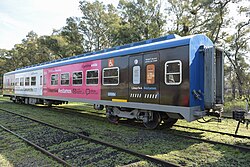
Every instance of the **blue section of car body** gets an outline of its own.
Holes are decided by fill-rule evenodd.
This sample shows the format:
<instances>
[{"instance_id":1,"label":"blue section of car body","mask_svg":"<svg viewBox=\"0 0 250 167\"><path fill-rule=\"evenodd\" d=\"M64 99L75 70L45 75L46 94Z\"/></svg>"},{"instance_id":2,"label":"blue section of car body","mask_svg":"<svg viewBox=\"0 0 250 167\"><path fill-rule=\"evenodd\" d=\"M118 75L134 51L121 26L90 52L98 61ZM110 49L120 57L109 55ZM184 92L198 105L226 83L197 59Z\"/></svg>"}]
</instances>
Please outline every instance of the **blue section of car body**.
<instances>
[{"instance_id":1,"label":"blue section of car body","mask_svg":"<svg viewBox=\"0 0 250 167\"><path fill-rule=\"evenodd\" d=\"M190 39L189 48L189 55L190 77L190 107L195 106L200 106L202 111L203 109L204 111L204 97L202 96L204 93L204 57L200 51L200 47L207 47L205 48L213 47L213 44L211 40L204 35L195 35ZM194 90L200 92L201 96L200 99L196 98L193 93Z\"/></svg>"},{"instance_id":2,"label":"blue section of car body","mask_svg":"<svg viewBox=\"0 0 250 167\"><path fill-rule=\"evenodd\" d=\"M126 47L120 46L108 49L106 49L106 52L96 54L96 52L89 53L73 56L69 58L67 58L56 60L49 62L43 63L29 67L25 67L20 69L16 69L15 71L7 73L8 74L12 74L21 72L25 72L35 70L60 66L77 63L81 62L85 62L94 60L103 59L122 56L139 53L142 52L146 52L160 49L164 49L168 48L181 46L186 45L188 45L191 39L199 35L195 35L183 37L180 37L176 35L169 35L167 36L154 39L146 40L144 44L136 46L137 43L128 44L126 45L130 45L130 47ZM201 36L205 37L206 36L202 35ZM122 47L123 49L120 48Z\"/></svg>"}]
</instances>

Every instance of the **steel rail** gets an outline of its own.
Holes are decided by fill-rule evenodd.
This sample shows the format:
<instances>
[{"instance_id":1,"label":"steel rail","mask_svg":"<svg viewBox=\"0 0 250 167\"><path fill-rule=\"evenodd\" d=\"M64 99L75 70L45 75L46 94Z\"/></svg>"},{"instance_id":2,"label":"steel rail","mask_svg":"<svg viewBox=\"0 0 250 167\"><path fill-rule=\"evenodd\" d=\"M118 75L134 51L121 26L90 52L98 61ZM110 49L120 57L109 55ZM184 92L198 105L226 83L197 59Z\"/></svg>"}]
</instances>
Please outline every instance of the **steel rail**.
<instances>
[{"instance_id":1,"label":"steel rail","mask_svg":"<svg viewBox=\"0 0 250 167\"><path fill-rule=\"evenodd\" d=\"M174 132L174 129L170 129L169 132L172 132L168 134L170 134L185 138L191 139L199 141L213 144L217 144L227 146L233 148L239 149L240 150L249 152L250 151L250 147L237 145L234 145L220 142L211 140L203 139L196 137L186 135L182 134L176 134L178 133ZM119 124L123 126L138 128L141 129L147 129L144 127L140 127L136 125L135 127L135 125L122 123L123 124ZM163 130L158 130L159 133L165 134L165 133L161 131Z\"/></svg>"},{"instance_id":2,"label":"steel rail","mask_svg":"<svg viewBox=\"0 0 250 167\"><path fill-rule=\"evenodd\" d=\"M233 119L233 117L231 116L222 116L222 118L227 119Z\"/></svg>"},{"instance_id":3,"label":"steel rail","mask_svg":"<svg viewBox=\"0 0 250 167\"><path fill-rule=\"evenodd\" d=\"M174 127L187 128L191 129L204 131L213 133L217 133L218 134L231 136L237 138L243 138L250 139L250 136L240 135L230 133L222 132L211 130L198 128L186 126L178 125L173 125ZM86 110L76 109L68 107L56 107L57 110L57 108L69 110L73 110L74 113L84 114L86 113L80 113L76 111L83 111L87 113L85 114L90 113L91 113L91 116L96 115L94 116L102 115L106 115L103 113L90 112ZM228 119L233 119L230 117L228 117Z\"/></svg>"},{"instance_id":4,"label":"steel rail","mask_svg":"<svg viewBox=\"0 0 250 167\"><path fill-rule=\"evenodd\" d=\"M62 164L63 165L71 167L73 166L71 165L62 159L48 151L32 142L25 138L21 136L7 128L0 124L0 127L4 130L19 138L24 141L28 144L40 151L45 154L54 159L58 162Z\"/></svg>"},{"instance_id":5,"label":"steel rail","mask_svg":"<svg viewBox=\"0 0 250 167\"><path fill-rule=\"evenodd\" d=\"M62 130L67 132L70 133L77 135L83 139L99 144L107 146L115 149L122 152L128 153L128 154L136 156L148 161L159 164L165 167L178 167L179 165L168 162L157 158L155 158L151 156L139 153L122 147L111 144L106 142L91 138L85 135L81 134L79 134L83 132L78 133L68 130L62 128L57 126L46 123L42 121L37 120L33 118L28 117L14 112L4 109L0 109L1 110L10 113L14 115L18 115L19 116L33 121L45 125Z\"/></svg>"},{"instance_id":6,"label":"steel rail","mask_svg":"<svg viewBox=\"0 0 250 167\"><path fill-rule=\"evenodd\" d=\"M195 140L209 143L214 144L218 144L226 146L233 148L239 149L240 150L249 152L250 151L250 147L246 146L234 145L220 142L211 140L203 139L196 137L186 135L182 134L176 134L178 133L174 132L174 129L170 129L169 132L172 132L168 134L176 135L177 136L186 138ZM141 129L146 129L145 127L141 127L137 125L128 124L124 123L119 124L123 126L138 128ZM158 130L158 132L163 134L165 133L161 131L163 130Z\"/></svg>"},{"instance_id":7,"label":"steel rail","mask_svg":"<svg viewBox=\"0 0 250 167\"><path fill-rule=\"evenodd\" d=\"M248 152L250 151L250 147L244 146L234 145L220 142L216 141L209 140L205 139L203 139L196 137L185 135L182 134L170 133L177 136L184 137L186 138L195 140L204 142L214 144L218 144L226 146L233 148L234 148L244 151Z\"/></svg>"},{"instance_id":8,"label":"steel rail","mask_svg":"<svg viewBox=\"0 0 250 167\"><path fill-rule=\"evenodd\" d=\"M178 136L187 138L200 141L209 143L214 144L218 144L223 145L234 148L245 151L250 151L250 147L248 147L236 145L229 144L215 141L203 139L195 137L185 135L181 134L172 133L170 134L176 135ZM50 126L63 130L70 132L71 133L76 133L74 132L68 131L69 130L62 129L59 127L53 126L55 125L51 125L47 124ZM81 137L82 137L86 138L87 136L81 134L77 134ZM242 136L242 138L248 138L248 136ZM241 135L236 135L232 134L232 136L236 136L237 137ZM134 127L138 128L138 127L132 125L130 126ZM121 125L128 126L125 124L119 124ZM12 114L16 114L22 116L22 115L15 113ZM72 108L65 108L70 110L72 110L70 109ZM46 124L48 123L40 122ZM96 140L98 141L96 142L102 142L100 141ZM72 109L73 110L78 110L76 109ZM65 107L61 107L59 108L63 108ZM91 138L88 140L92 140ZM109 143L105 143L108 144L109 146ZM140 128L142 127L139 127L139 129ZM117 146L113 147L114 148ZM137 154L136 151L135 153ZM2 110L1 108L0 110ZM84 111L86 111L85 109ZM78 113L77 111L76 113ZM26 117L25 115L24 117ZM224 133L223 131L222 133ZM93 140L95 140L94 138Z\"/></svg>"},{"instance_id":9,"label":"steel rail","mask_svg":"<svg viewBox=\"0 0 250 167\"><path fill-rule=\"evenodd\" d=\"M216 131L212 130L199 128L186 126L178 125L173 125L174 127L187 128L195 130L206 131L206 132L217 133L219 134L231 136L239 138L245 138L250 139L250 136L238 135L230 133Z\"/></svg>"},{"instance_id":10,"label":"steel rail","mask_svg":"<svg viewBox=\"0 0 250 167\"><path fill-rule=\"evenodd\" d=\"M219 132L217 131L204 129L192 127L179 125L172 125L175 127L187 128L191 129L204 131L213 133L217 133L218 134L231 136L237 138L243 138L250 139L250 136L239 135L230 133L223 132ZM89 112L85 110L71 108L65 107L55 107L55 109L60 108L60 109L73 110L74 113L79 114L86 114ZM102 114L104 115L106 114L100 113L90 112L92 117L93 115L97 116ZM80 113L76 111L84 111L87 113ZM66 110L65 112L67 112ZM103 118L102 116L101 118Z\"/></svg>"}]
</instances>

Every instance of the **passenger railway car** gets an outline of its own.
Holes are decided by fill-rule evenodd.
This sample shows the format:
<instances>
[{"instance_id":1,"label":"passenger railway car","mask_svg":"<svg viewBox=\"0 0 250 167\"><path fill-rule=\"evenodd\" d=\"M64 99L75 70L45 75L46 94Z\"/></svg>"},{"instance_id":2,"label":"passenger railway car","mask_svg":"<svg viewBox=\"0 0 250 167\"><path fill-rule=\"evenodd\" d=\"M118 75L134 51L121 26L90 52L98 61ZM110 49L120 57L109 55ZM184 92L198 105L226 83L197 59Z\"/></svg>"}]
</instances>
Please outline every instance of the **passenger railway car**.
<instances>
[{"instance_id":1,"label":"passenger railway car","mask_svg":"<svg viewBox=\"0 0 250 167\"><path fill-rule=\"evenodd\" d=\"M96 52L88 53L71 57L17 69L4 75L4 95L10 97L12 101L28 104L46 104L48 105L65 103L69 101L85 102L93 104L95 109L102 110L105 106L108 119L112 122L117 122L121 117L125 118L141 120L147 128L153 129L160 125L164 125L170 127L179 119L185 119L188 121L192 121L221 109L223 102L223 56L222 51L216 49L210 39L203 35L196 35L181 37L174 35L170 35L162 37L148 40L108 49Z\"/></svg>"}]
</instances>

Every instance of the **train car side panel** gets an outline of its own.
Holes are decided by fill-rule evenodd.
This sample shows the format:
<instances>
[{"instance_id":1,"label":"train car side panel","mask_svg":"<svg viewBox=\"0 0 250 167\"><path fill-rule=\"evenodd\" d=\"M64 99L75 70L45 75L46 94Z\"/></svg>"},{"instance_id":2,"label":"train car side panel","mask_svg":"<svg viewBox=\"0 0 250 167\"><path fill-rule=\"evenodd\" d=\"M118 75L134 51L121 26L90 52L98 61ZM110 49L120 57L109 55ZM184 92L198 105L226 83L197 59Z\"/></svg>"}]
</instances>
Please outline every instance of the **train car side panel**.
<instances>
[{"instance_id":1,"label":"train car side panel","mask_svg":"<svg viewBox=\"0 0 250 167\"><path fill-rule=\"evenodd\" d=\"M160 88L161 92L160 99L160 104L164 105L181 106L188 107L189 105L189 89L190 85L189 76L189 46L187 45L185 46L184 46L160 50L160 57L161 65L160 63L161 71L162 75L160 83L161 83Z\"/></svg>"},{"instance_id":2,"label":"train car side panel","mask_svg":"<svg viewBox=\"0 0 250 167\"><path fill-rule=\"evenodd\" d=\"M11 75L4 75L3 80L3 95L8 96L14 95L14 91L15 79L15 75L13 74L9 74Z\"/></svg>"},{"instance_id":3,"label":"train car side panel","mask_svg":"<svg viewBox=\"0 0 250 167\"><path fill-rule=\"evenodd\" d=\"M33 71L27 72L15 74L15 81L16 79L15 88L15 94L16 96L29 95L37 95L41 96L42 94L42 82L43 70L37 70Z\"/></svg>"},{"instance_id":4,"label":"train car side panel","mask_svg":"<svg viewBox=\"0 0 250 167\"><path fill-rule=\"evenodd\" d=\"M123 56L125 57L116 57L102 60L102 78L101 99L104 100L108 100L116 102L127 102L128 100L128 56Z\"/></svg>"},{"instance_id":5,"label":"train car side panel","mask_svg":"<svg viewBox=\"0 0 250 167\"><path fill-rule=\"evenodd\" d=\"M160 100L160 80L161 76L160 69L160 58L158 50L153 52L147 52L142 54L132 55L129 58L129 101L132 102L139 102L148 103L159 104Z\"/></svg>"},{"instance_id":6,"label":"train car side panel","mask_svg":"<svg viewBox=\"0 0 250 167\"><path fill-rule=\"evenodd\" d=\"M44 81L43 92L44 96L51 97L59 97L76 98L80 98L96 100L100 100L101 76L101 63L100 59L95 61L87 62L68 65L44 69L44 76L45 80Z\"/></svg>"}]
</instances>

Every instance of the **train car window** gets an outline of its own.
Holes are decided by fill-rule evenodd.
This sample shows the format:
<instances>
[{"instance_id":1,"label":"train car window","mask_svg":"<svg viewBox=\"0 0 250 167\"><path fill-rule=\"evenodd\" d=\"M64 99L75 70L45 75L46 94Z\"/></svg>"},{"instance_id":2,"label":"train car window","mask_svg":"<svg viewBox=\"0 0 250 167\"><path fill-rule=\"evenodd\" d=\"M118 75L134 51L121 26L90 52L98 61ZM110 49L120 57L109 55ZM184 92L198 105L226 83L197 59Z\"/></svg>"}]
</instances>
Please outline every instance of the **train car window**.
<instances>
[{"instance_id":1,"label":"train car window","mask_svg":"<svg viewBox=\"0 0 250 167\"><path fill-rule=\"evenodd\" d=\"M182 62L179 60L174 60L172 61L167 61L165 64L165 83L168 85L180 85L182 81Z\"/></svg>"},{"instance_id":2,"label":"train car window","mask_svg":"<svg viewBox=\"0 0 250 167\"><path fill-rule=\"evenodd\" d=\"M82 85L82 81L83 77L82 72L73 72L73 85Z\"/></svg>"},{"instance_id":3,"label":"train car window","mask_svg":"<svg viewBox=\"0 0 250 167\"><path fill-rule=\"evenodd\" d=\"M51 77L51 85L58 85L58 74L52 74Z\"/></svg>"},{"instance_id":4,"label":"train car window","mask_svg":"<svg viewBox=\"0 0 250 167\"><path fill-rule=\"evenodd\" d=\"M104 68L103 71L103 85L119 85L119 68L117 67L113 67L111 68Z\"/></svg>"},{"instance_id":5,"label":"train car window","mask_svg":"<svg viewBox=\"0 0 250 167\"><path fill-rule=\"evenodd\" d=\"M20 78L20 86L24 86L24 78Z\"/></svg>"},{"instance_id":6,"label":"train car window","mask_svg":"<svg viewBox=\"0 0 250 167\"><path fill-rule=\"evenodd\" d=\"M44 75L43 80L43 85L46 85L46 75Z\"/></svg>"},{"instance_id":7,"label":"train car window","mask_svg":"<svg viewBox=\"0 0 250 167\"><path fill-rule=\"evenodd\" d=\"M10 86L10 80L8 79L6 79L6 83L8 84L5 85Z\"/></svg>"},{"instance_id":8,"label":"train car window","mask_svg":"<svg viewBox=\"0 0 250 167\"><path fill-rule=\"evenodd\" d=\"M31 86L35 86L36 84L36 77L34 76L32 77L31 78Z\"/></svg>"},{"instance_id":9,"label":"train car window","mask_svg":"<svg viewBox=\"0 0 250 167\"><path fill-rule=\"evenodd\" d=\"M19 86L19 78L15 78L15 86Z\"/></svg>"},{"instance_id":10,"label":"train car window","mask_svg":"<svg viewBox=\"0 0 250 167\"><path fill-rule=\"evenodd\" d=\"M134 66L133 69L133 84L140 84L140 66Z\"/></svg>"},{"instance_id":11,"label":"train car window","mask_svg":"<svg viewBox=\"0 0 250 167\"><path fill-rule=\"evenodd\" d=\"M97 70L87 70L86 73L86 85L98 85L98 80L99 76L98 78L99 74L99 70L95 69Z\"/></svg>"},{"instance_id":12,"label":"train car window","mask_svg":"<svg viewBox=\"0 0 250 167\"><path fill-rule=\"evenodd\" d=\"M62 73L61 76L61 85L69 85L69 73Z\"/></svg>"},{"instance_id":13,"label":"train car window","mask_svg":"<svg viewBox=\"0 0 250 167\"><path fill-rule=\"evenodd\" d=\"M14 80L11 79L11 86L14 86L15 84Z\"/></svg>"},{"instance_id":14,"label":"train car window","mask_svg":"<svg viewBox=\"0 0 250 167\"><path fill-rule=\"evenodd\" d=\"M42 85L42 80L43 82L42 76L40 76L40 85Z\"/></svg>"},{"instance_id":15,"label":"train car window","mask_svg":"<svg viewBox=\"0 0 250 167\"><path fill-rule=\"evenodd\" d=\"M30 78L29 77L25 77L25 86L29 86L30 84Z\"/></svg>"},{"instance_id":16,"label":"train car window","mask_svg":"<svg viewBox=\"0 0 250 167\"><path fill-rule=\"evenodd\" d=\"M155 84L155 65L153 64L148 64L146 67L146 83L149 84Z\"/></svg>"}]
</instances>

